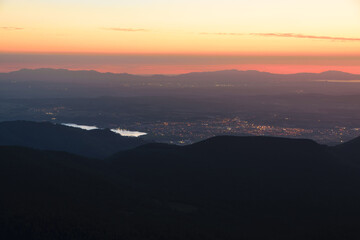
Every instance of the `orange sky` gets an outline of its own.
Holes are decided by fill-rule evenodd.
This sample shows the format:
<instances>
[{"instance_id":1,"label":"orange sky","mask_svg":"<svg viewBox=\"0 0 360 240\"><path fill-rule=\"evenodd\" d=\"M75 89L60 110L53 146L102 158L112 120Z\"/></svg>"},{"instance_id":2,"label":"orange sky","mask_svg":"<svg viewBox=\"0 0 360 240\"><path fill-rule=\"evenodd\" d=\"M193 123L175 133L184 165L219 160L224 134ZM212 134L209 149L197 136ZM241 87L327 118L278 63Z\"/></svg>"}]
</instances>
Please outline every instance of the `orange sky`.
<instances>
[{"instance_id":1,"label":"orange sky","mask_svg":"<svg viewBox=\"0 0 360 240\"><path fill-rule=\"evenodd\" d=\"M347 59L360 57L360 1L356 0L270 0L199 0L195 1L185 0L135 0L126 2L111 0L64 0L60 1L46 0L0 0L0 53L2 57L0 71L7 71L22 68L52 67L77 69L81 68L105 71L125 71L135 73L175 73L191 71L214 70L233 68L240 69L249 68L276 72L319 71L330 69L358 72L359 62ZM255 63L251 61L219 61L215 64L206 64L207 61L195 62L191 65L173 61L169 64L161 64L148 61L142 65L126 62L89 63L85 61L71 61L67 63L23 62L20 57L17 62L9 62L3 59L8 54L71 54L75 56L87 54L96 55L100 58L104 55L166 55L207 56L211 59L225 56L317 56L328 56L334 60L329 63L324 57L322 61L308 61L304 63L301 58L292 57L291 64L270 59Z\"/></svg>"}]
</instances>

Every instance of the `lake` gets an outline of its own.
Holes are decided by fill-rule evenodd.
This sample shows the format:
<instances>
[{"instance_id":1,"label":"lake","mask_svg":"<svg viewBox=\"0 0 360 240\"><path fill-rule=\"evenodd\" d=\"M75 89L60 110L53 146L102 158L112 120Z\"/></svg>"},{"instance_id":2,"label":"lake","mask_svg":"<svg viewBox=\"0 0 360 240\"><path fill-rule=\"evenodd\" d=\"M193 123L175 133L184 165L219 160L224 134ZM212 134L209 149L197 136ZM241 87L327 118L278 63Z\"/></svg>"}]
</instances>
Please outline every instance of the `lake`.
<instances>
[{"instance_id":1,"label":"lake","mask_svg":"<svg viewBox=\"0 0 360 240\"><path fill-rule=\"evenodd\" d=\"M132 131L124 129L118 128L114 129L109 129L113 132L122 136L131 137L138 137L147 135L147 133L136 131ZM79 128L85 130L90 130L101 129L96 126L82 125L70 123L62 123L62 125L70 127Z\"/></svg>"}]
</instances>

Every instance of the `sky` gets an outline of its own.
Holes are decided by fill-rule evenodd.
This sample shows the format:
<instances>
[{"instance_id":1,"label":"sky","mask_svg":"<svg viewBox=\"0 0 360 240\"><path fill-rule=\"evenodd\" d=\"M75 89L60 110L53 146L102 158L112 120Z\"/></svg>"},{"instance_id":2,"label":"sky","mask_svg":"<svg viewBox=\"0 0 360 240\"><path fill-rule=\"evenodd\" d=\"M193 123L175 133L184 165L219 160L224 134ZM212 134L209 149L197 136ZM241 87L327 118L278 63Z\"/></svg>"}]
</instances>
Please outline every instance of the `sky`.
<instances>
[{"instance_id":1,"label":"sky","mask_svg":"<svg viewBox=\"0 0 360 240\"><path fill-rule=\"evenodd\" d=\"M165 73L179 73L191 71L206 71L226 69L252 69L276 72L286 72L338 70L360 73L360 0L220 0L134 0L128 1L116 0L31 0L0 0L0 71L12 71L21 68L30 68L47 67L77 69L92 69L100 71L125 72L142 74Z\"/></svg>"}]
</instances>

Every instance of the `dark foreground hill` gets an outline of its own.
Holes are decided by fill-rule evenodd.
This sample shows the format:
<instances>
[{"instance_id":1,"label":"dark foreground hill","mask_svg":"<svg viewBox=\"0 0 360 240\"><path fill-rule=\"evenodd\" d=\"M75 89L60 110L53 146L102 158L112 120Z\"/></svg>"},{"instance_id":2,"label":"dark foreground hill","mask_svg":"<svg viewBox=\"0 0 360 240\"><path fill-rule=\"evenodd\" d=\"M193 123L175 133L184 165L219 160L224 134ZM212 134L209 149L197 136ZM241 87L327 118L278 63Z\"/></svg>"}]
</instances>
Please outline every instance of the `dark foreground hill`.
<instances>
[{"instance_id":1,"label":"dark foreground hill","mask_svg":"<svg viewBox=\"0 0 360 240\"><path fill-rule=\"evenodd\" d=\"M333 149L336 154L338 155L338 157L345 159L343 160L351 161L353 164L360 165L360 137L358 137L348 142L341 144L337 146Z\"/></svg>"},{"instance_id":2,"label":"dark foreground hill","mask_svg":"<svg viewBox=\"0 0 360 240\"><path fill-rule=\"evenodd\" d=\"M360 169L337 157L340 153L312 141L262 137L217 137L192 145L183 147L161 144L148 144L135 149L121 152L104 161L87 159L66 153L35 150L19 147L0 147L0 239L9 239L181 239L346 239L360 239Z\"/></svg>"},{"instance_id":3,"label":"dark foreground hill","mask_svg":"<svg viewBox=\"0 0 360 240\"><path fill-rule=\"evenodd\" d=\"M44 150L65 151L71 153L94 158L105 158L119 151L134 148L146 143L144 140L137 138L124 137L106 129L102 130L98 129L89 131L48 122L13 121L11 122L0 122L0 146L21 146Z\"/></svg>"}]
</instances>

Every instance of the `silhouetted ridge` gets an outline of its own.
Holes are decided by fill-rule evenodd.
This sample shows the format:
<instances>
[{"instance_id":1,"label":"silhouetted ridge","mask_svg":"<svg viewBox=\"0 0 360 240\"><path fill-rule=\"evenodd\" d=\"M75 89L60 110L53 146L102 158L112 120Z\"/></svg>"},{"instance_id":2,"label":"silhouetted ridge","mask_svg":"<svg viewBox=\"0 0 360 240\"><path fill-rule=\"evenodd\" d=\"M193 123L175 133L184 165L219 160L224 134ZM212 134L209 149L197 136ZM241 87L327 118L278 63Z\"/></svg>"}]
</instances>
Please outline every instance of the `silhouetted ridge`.
<instances>
[{"instance_id":1,"label":"silhouetted ridge","mask_svg":"<svg viewBox=\"0 0 360 240\"><path fill-rule=\"evenodd\" d=\"M137 150L139 150L154 149L160 150L165 149L163 150L170 149L177 149L181 147L179 146L170 144L162 143L147 143L149 144L145 144L140 146L135 149Z\"/></svg>"},{"instance_id":2,"label":"silhouetted ridge","mask_svg":"<svg viewBox=\"0 0 360 240\"><path fill-rule=\"evenodd\" d=\"M144 140L137 138L124 137L112 132L108 129L104 130L98 129L89 131L77 128L70 127L59 124L55 124L48 122L12 121L14 122L4 122L0 123L0 145L7 145L22 146L46 150L50 150L65 151L89 157L102 158L109 156L119 151L136 147L146 143Z\"/></svg>"},{"instance_id":3,"label":"silhouetted ridge","mask_svg":"<svg viewBox=\"0 0 360 240\"><path fill-rule=\"evenodd\" d=\"M337 239L358 240L360 235L358 221L360 214L360 169L338 158L326 147L309 140L266 137L231 137L224 136L212 138L189 146L175 146L163 144L150 144L120 152L103 161L87 159L60 152L42 151L19 147L0 147L0 187L2 195L0 199L0 239L53 240L123 239L134 240L143 239L236 240L240 239L257 240L267 239L272 240Z\"/></svg>"},{"instance_id":4,"label":"silhouetted ridge","mask_svg":"<svg viewBox=\"0 0 360 240\"><path fill-rule=\"evenodd\" d=\"M336 71L332 70L333 71L326 71L319 74L319 75L323 77L327 77L332 78L336 77L340 78L338 80L344 79L344 80L353 78L354 74L349 73L340 71Z\"/></svg>"},{"instance_id":5,"label":"silhouetted ridge","mask_svg":"<svg viewBox=\"0 0 360 240\"><path fill-rule=\"evenodd\" d=\"M235 148L252 146L255 147L276 147L283 148L287 146L295 146L300 148L303 147L312 148L316 148L320 146L314 140L302 139L295 139L275 137L264 137L260 136L260 137L256 136L252 137L224 136L217 136L194 144L188 147L199 148L197 147L213 148L211 147L221 148Z\"/></svg>"}]
</instances>

